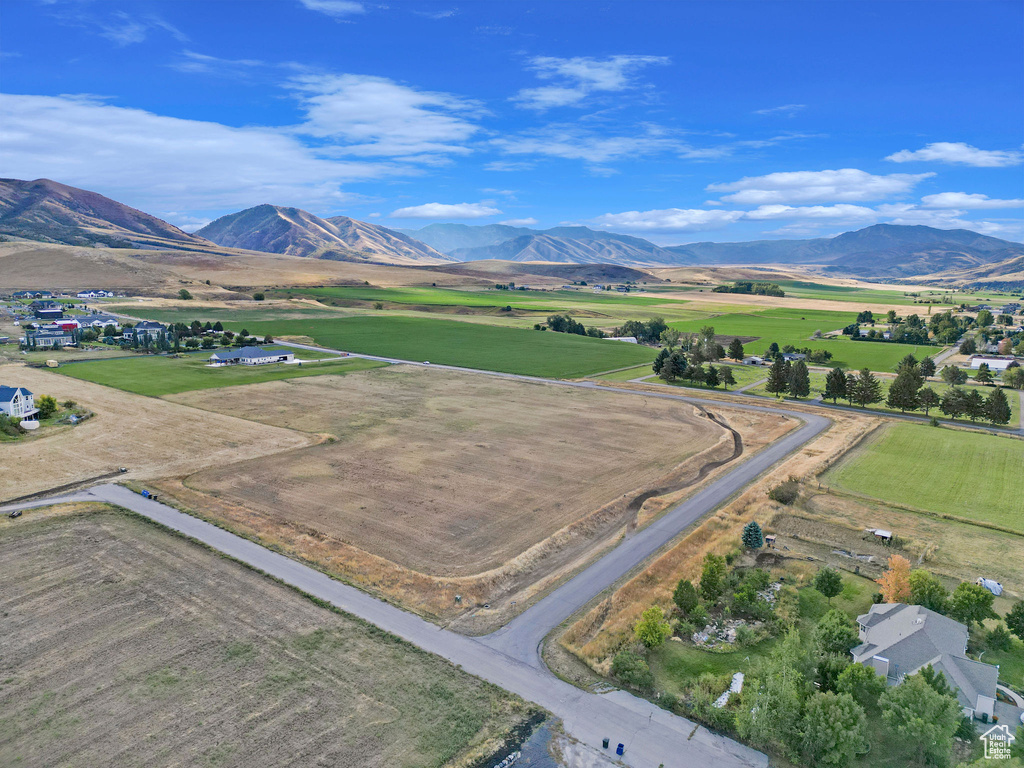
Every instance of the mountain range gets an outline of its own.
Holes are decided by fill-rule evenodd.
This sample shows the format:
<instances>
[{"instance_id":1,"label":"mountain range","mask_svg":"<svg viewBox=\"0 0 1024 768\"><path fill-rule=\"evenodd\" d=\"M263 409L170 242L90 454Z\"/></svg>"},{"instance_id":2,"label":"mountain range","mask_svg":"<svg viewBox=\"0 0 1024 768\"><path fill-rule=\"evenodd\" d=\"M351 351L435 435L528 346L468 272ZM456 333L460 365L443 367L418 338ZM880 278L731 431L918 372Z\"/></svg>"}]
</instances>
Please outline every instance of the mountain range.
<instances>
[{"instance_id":1,"label":"mountain range","mask_svg":"<svg viewBox=\"0 0 1024 768\"><path fill-rule=\"evenodd\" d=\"M1022 281L1024 245L961 229L944 230L923 226L880 224L828 238L727 243L701 242L662 247L638 237L568 225L544 230L498 225L433 224L418 230L396 230L342 216L323 218L297 208L264 204L219 218L193 234L96 193L44 179L29 181L0 178L0 234L55 243L206 251L215 254L218 249L240 249L320 259L402 265L433 265L490 260L556 264L615 265L621 267L758 264L807 265L826 273L873 279L904 279L927 276L933 280L1014 284Z\"/></svg>"}]
</instances>

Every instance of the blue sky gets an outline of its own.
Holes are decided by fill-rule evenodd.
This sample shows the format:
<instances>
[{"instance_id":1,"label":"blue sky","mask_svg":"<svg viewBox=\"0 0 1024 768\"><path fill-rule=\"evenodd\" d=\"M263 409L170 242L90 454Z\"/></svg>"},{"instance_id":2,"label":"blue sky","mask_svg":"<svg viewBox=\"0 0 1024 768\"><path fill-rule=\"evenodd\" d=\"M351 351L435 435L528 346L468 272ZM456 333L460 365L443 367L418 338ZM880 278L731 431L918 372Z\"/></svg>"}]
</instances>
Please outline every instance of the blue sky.
<instances>
[{"instance_id":1,"label":"blue sky","mask_svg":"<svg viewBox=\"0 0 1024 768\"><path fill-rule=\"evenodd\" d=\"M1024 241L1024 6L1019 2L548 2L376 3L353 0L169 1L10 0L4 3L0 42L0 176L28 179L43 177L97 191L191 230L224 213L266 202L412 229L440 220L477 224L508 222L540 227L571 223L635 234L662 243L829 235L883 221L969 229Z\"/></svg>"}]
</instances>

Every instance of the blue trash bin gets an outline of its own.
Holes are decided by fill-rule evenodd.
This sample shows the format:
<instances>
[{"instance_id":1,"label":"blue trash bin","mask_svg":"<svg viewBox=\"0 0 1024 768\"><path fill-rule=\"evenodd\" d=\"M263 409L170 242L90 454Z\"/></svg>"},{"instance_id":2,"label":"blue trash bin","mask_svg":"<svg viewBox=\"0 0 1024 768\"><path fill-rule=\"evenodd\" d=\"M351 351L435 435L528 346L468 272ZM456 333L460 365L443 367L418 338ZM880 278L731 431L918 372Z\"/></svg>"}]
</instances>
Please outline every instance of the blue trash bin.
<instances>
[{"instance_id":1,"label":"blue trash bin","mask_svg":"<svg viewBox=\"0 0 1024 768\"><path fill-rule=\"evenodd\" d=\"M616 750L616 754L620 756L624 754L624 744L622 743L618 743Z\"/></svg>"}]
</instances>

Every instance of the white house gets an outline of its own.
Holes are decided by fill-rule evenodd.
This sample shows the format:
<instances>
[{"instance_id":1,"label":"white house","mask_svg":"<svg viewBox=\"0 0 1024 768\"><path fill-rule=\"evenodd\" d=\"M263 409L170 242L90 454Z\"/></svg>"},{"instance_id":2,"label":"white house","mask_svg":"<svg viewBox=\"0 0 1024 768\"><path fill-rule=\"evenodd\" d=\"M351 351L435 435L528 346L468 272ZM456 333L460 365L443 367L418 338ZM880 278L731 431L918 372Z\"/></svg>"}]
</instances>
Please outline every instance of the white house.
<instances>
[{"instance_id":1,"label":"white house","mask_svg":"<svg viewBox=\"0 0 1024 768\"><path fill-rule=\"evenodd\" d=\"M744 365L752 365L761 366L766 364L764 357L751 355L743 358L742 363Z\"/></svg>"},{"instance_id":2,"label":"white house","mask_svg":"<svg viewBox=\"0 0 1024 768\"><path fill-rule=\"evenodd\" d=\"M999 667L970 659L965 655L969 632L965 625L921 606L898 603L872 605L869 613L857 617L861 644L850 650L854 661L872 668L886 679L888 685L898 685L907 677L930 665L936 671L942 673L955 692L966 716L992 718L995 704Z\"/></svg>"},{"instance_id":3,"label":"white house","mask_svg":"<svg viewBox=\"0 0 1024 768\"><path fill-rule=\"evenodd\" d=\"M970 358L970 367L977 370L984 363L988 364L989 369L993 371L1004 371L1017 359L1013 356L981 355L975 355Z\"/></svg>"},{"instance_id":4,"label":"white house","mask_svg":"<svg viewBox=\"0 0 1024 768\"><path fill-rule=\"evenodd\" d=\"M39 411L35 408L33 393L22 387L10 387L0 385L0 411L10 417L17 420L30 419Z\"/></svg>"},{"instance_id":5,"label":"white house","mask_svg":"<svg viewBox=\"0 0 1024 768\"><path fill-rule=\"evenodd\" d=\"M782 356L784 361L788 362L801 361L805 361L808 355L801 353L784 353Z\"/></svg>"},{"instance_id":6,"label":"white house","mask_svg":"<svg viewBox=\"0 0 1024 768\"><path fill-rule=\"evenodd\" d=\"M106 298L115 296L113 292L100 289L93 289L80 292L76 294L77 298Z\"/></svg>"},{"instance_id":7,"label":"white house","mask_svg":"<svg viewBox=\"0 0 1024 768\"><path fill-rule=\"evenodd\" d=\"M216 366L239 364L250 365L259 365L282 362L290 362L294 360L294 353L282 350L266 350L262 348L250 346L235 350L224 350L213 353L210 358L210 364Z\"/></svg>"}]
</instances>

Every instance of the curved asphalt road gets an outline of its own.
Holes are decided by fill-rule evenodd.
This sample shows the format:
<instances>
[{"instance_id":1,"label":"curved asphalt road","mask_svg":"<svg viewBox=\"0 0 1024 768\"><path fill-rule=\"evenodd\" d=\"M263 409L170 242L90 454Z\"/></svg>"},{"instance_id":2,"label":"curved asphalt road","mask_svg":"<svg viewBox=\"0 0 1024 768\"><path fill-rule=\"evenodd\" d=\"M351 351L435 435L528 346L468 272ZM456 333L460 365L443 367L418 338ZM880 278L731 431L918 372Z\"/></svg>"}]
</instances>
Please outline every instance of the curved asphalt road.
<instances>
[{"instance_id":1,"label":"curved asphalt road","mask_svg":"<svg viewBox=\"0 0 1024 768\"><path fill-rule=\"evenodd\" d=\"M801 420L802 426L740 463L530 607L503 628L487 636L474 638L456 634L327 576L307 566L182 512L116 485L101 485L73 494L14 505L3 509L38 507L66 501L97 501L117 504L204 543L217 550L372 623L495 684L541 706L563 720L567 733L600 751L602 738L626 744L624 763L639 768L698 766L768 766L767 756L622 691L600 694L588 693L558 679L545 666L540 655L542 640L558 625L668 543L689 526L739 492L762 473L825 430L831 422L823 416L758 405L721 402L731 408L776 414ZM584 382L569 382L447 366L434 367L551 385L604 390L631 395L674 400L705 406L715 402L668 393L645 392ZM358 355L398 363L409 361ZM300 348L324 348L293 344Z\"/></svg>"}]
</instances>

